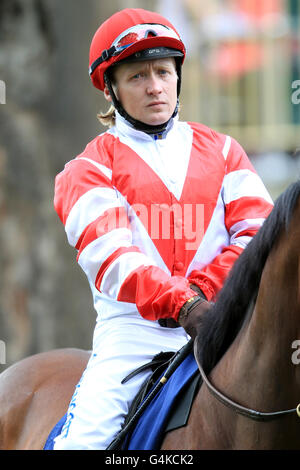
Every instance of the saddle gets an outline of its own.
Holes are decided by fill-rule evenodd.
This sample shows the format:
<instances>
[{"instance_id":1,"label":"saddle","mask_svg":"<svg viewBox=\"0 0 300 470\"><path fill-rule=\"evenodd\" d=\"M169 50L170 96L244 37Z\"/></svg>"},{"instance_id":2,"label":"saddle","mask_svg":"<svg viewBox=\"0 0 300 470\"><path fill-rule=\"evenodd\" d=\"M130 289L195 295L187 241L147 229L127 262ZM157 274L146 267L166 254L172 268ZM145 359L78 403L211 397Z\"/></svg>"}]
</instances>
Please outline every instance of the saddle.
<instances>
[{"instance_id":1,"label":"saddle","mask_svg":"<svg viewBox=\"0 0 300 470\"><path fill-rule=\"evenodd\" d=\"M123 379L122 383L125 383L143 370L152 369L152 374L144 383L134 400L120 432L106 450L136 450L159 449L162 440L166 432L186 425L194 397L201 383L201 379L197 365L192 352L192 341L191 341L177 352L162 352L158 354L148 363L142 366ZM65 414L54 427L49 435L43 450L53 450L54 439L59 435L66 420L67 414Z\"/></svg>"},{"instance_id":2,"label":"saddle","mask_svg":"<svg viewBox=\"0 0 300 470\"><path fill-rule=\"evenodd\" d=\"M162 352L158 354L148 363L142 366L123 379L122 383L125 383L143 370L151 369L152 373L144 383L134 400L120 432L106 450L118 450L159 449L161 441L166 433L170 431L186 425L194 397L201 384L201 378L192 351L193 342L191 341L177 352Z\"/></svg>"}]
</instances>

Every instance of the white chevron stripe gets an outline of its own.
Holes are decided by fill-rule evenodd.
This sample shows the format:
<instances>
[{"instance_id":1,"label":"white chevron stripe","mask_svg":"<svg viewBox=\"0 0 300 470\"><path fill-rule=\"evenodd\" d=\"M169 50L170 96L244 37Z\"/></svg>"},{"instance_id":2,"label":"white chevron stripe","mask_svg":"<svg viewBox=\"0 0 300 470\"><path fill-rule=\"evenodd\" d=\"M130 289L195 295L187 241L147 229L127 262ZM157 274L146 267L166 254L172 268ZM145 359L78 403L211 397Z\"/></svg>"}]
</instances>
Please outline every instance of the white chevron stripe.
<instances>
[{"instance_id":1,"label":"white chevron stripe","mask_svg":"<svg viewBox=\"0 0 300 470\"><path fill-rule=\"evenodd\" d=\"M108 168L102 164L86 157L79 157L78 160L83 160L87 161L93 165L99 170L111 181L112 179L112 170Z\"/></svg>"},{"instance_id":2,"label":"white chevron stripe","mask_svg":"<svg viewBox=\"0 0 300 470\"><path fill-rule=\"evenodd\" d=\"M126 126L126 132L122 133L122 121L117 121L119 140L133 150L156 174L162 181L168 189L179 200L181 196L185 181L189 163L193 139L193 129L186 123L174 121L174 126L169 132L168 139L155 140L151 137L134 129L128 130L128 126ZM144 144L147 139L147 145Z\"/></svg>"},{"instance_id":3,"label":"white chevron stripe","mask_svg":"<svg viewBox=\"0 0 300 470\"><path fill-rule=\"evenodd\" d=\"M226 162L226 160L230 149L231 143L231 138L230 136L226 136L226 138L224 146L222 152L223 155Z\"/></svg>"},{"instance_id":4,"label":"white chevron stripe","mask_svg":"<svg viewBox=\"0 0 300 470\"><path fill-rule=\"evenodd\" d=\"M238 246L242 248L242 249L246 248L246 247L248 244L252 239L252 237L244 236L240 237L238 237L233 240L232 245Z\"/></svg>"},{"instance_id":5,"label":"white chevron stripe","mask_svg":"<svg viewBox=\"0 0 300 470\"><path fill-rule=\"evenodd\" d=\"M187 269L186 276L190 274L194 269L201 270L215 258L222 250L225 246L229 245L230 241L228 233L224 224L224 206L222 197L220 192L217 203L208 227L191 263Z\"/></svg>"},{"instance_id":6,"label":"white chevron stripe","mask_svg":"<svg viewBox=\"0 0 300 470\"><path fill-rule=\"evenodd\" d=\"M94 284L101 265L106 259L120 247L131 247L131 231L125 228L118 228L98 238L86 246L78 258L78 262L86 274L90 282Z\"/></svg>"},{"instance_id":7,"label":"white chevron stripe","mask_svg":"<svg viewBox=\"0 0 300 470\"><path fill-rule=\"evenodd\" d=\"M264 218L256 218L254 219L244 219L232 225L230 229L230 235L233 235L233 239L239 236L239 233L245 230L250 227L261 227L265 220Z\"/></svg>"},{"instance_id":8,"label":"white chevron stripe","mask_svg":"<svg viewBox=\"0 0 300 470\"><path fill-rule=\"evenodd\" d=\"M72 246L76 246L78 240L85 228L107 210L116 207L121 207L120 201L118 200L116 191L111 188L101 188L97 187L88 191L77 200L70 212L65 225L65 229L69 242Z\"/></svg>"},{"instance_id":9,"label":"white chevron stripe","mask_svg":"<svg viewBox=\"0 0 300 470\"><path fill-rule=\"evenodd\" d=\"M117 299L119 291L123 283L128 276L136 269L142 266L153 266L154 264L153 260L149 258L144 254L135 252L135 253L130 252L128 253L124 253L117 258L108 268L104 274L103 277L100 288L100 291L108 295L114 299Z\"/></svg>"},{"instance_id":10,"label":"white chevron stripe","mask_svg":"<svg viewBox=\"0 0 300 470\"><path fill-rule=\"evenodd\" d=\"M258 175L252 171L247 169L244 169L231 172L225 176L223 184L224 188L224 203L227 204L242 197L248 197L263 198L268 202L272 204L273 202L262 181Z\"/></svg>"},{"instance_id":11,"label":"white chevron stripe","mask_svg":"<svg viewBox=\"0 0 300 470\"><path fill-rule=\"evenodd\" d=\"M170 272L163 259L161 255L157 249L145 227L140 219L136 214L134 208L130 206L126 199L123 197L121 193L117 192L120 200L127 209L128 216L132 230L132 244L140 249L143 253L147 253L147 256L153 260L155 265L159 267L167 273L170 274Z\"/></svg>"}]
</instances>

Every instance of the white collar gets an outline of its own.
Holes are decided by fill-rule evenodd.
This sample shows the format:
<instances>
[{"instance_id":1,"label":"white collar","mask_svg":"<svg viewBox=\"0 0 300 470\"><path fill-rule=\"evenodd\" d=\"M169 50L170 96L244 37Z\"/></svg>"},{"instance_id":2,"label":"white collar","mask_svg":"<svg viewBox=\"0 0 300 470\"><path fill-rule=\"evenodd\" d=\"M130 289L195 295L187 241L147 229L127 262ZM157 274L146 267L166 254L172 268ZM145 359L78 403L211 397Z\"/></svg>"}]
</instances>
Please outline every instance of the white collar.
<instances>
[{"instance_id":1,"label":"white collar","mask_svg":"<svg viewBox=\"0 0 300 470\"><path fill-rule=\"evenodd\" d=\"M138 140L151 141L158 139L156 134L147 134L146 132L135 129L131 124L116 111L115 110L116 118L115 125L118 131L123 134L130 135ZM165 139L168 135L176 126L178 119L178 113L175 117L170 120L165 131L162 133L160 139Z\"/></svg>"}]
</instances>

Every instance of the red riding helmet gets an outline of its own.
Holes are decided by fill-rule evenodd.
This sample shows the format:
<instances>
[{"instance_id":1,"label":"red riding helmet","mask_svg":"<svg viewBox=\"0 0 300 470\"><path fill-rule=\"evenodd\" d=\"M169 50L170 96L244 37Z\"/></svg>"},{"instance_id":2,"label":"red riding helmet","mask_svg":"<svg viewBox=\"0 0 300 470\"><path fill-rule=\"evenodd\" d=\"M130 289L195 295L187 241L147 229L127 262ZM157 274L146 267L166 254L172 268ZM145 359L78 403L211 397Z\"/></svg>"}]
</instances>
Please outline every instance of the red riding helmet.
<instances>
[{"instance_id":1,"label":"red riding helmet","mask_svg":"<svg viewBox=\"0 0 300 470\"><path fill-rule=\"evenodd\" d=\"M104 75L108 68L131 55L131 59L135 54L136 60L142 60L161 57L180 57L181 64L185 57L185 47L178 33L172 24L162 16L160 14L142 9L125 9L114 14L101 25L96 32L92 40L90 49L89 70L90 76L95 87L103 91L105 84ZM148 51L147 56L141 59L140 51L144 51Z\"/></svg>"}]
</instances>

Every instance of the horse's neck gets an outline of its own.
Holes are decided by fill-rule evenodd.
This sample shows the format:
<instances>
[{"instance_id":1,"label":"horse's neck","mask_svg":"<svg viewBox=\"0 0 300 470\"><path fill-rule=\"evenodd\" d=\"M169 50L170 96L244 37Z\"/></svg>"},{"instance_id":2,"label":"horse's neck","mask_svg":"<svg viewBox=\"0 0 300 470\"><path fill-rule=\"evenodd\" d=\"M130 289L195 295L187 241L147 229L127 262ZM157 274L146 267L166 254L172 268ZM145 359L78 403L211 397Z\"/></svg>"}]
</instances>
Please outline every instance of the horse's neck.
<instances>
[{"instance_id":1,"label":"horse's neck","mask_svg":"<svg viewBox=\"0 0 300 470\"><path fill-rule=\"evenodd\" d=\"M295 408L299 402L300 366L296 367L293 358L295 340L300 339L300 285L299 281L300 267L300 199L295 209L287 233L282 233L273 247L264 268L254 310L248 313L244 324L236 339L209 375L210 380L217 389L233 401L250 409L265 412L272 412ZM250 449L299 448L299 418L295 415L265 423L258 422L236 413L212 395L205 385L199 391L192 415L195 425L193 431L199 426L207 432L200 433L198 448L231 449Z\"/></svg>"},{"instance_id":2,"label":"horse's neck","mask_svg":"<svg viewBox=\"0 0 300 470\"><path fill-rule=\"evenodd\" d=\"M300 203L299 203L288 232L280 237L269 256L263 272L256 304L252 315L248 315L247 321L236 339L210 375L212 383L225 395L234 401L248 408L263 412L272 412L295 408L299 402L300 367L295 366L292 359L294 341L300 338L299 305L300 301L299 268L300 224ZM298 442L299 420L296 415L289 417L288 421L276 420L263 424L237 414L210 396L206 386L200 390L198 397L198 420L209 423L215 422L214 426L219 432L213 435L209 444L216 448L259 449L286 448L297 448Z\"/></svg>"},{"instance_id":3,"label":"horse's neck","mask_svg":"<svg viewBox=\"0 0 300 470\"><path fill-rule=\"evenodd\" d=\"M268 364L277 363L278 367L282 366L294 372L291 359L292 351L292 344L295 340L300 338L300 324L299 320L300 310L300 289L299 280L300 258L299 254L300 246L300 200L288 230L283 233L273 248L267 260L262 276L256 304L245 338L260 357L265 354L268 360Z\"/></svg>"},{"instance_id":4,"label":"horse's neck","mask_svg":"<svg viewBox=\"0 0 300 470\"><path fill-rule=\"evenodd\" d=\"M295 340L300 339L300 287L299 283L300 261L299 253L300 241L300 201L299 201L289 228L288 232L282 234L273 248L265 265L254 310L237 338L212 373L212 378L216 386L232 399L245 406L263 412L270 412L294 408L299 402L300 366L296 368L293 358ZM267 426L265 438L258 437L262 424L253 424L248 430L250 441L266 439L267 445L273 443L275 439L279 439L278 435L282 421L278 420ZM245 420L238 425L242 427L241 432L246 431L242 426L247 426L247 419L241 418ZM250 428L253 432L251 436Z\"/></svg>"}]
</instances>

